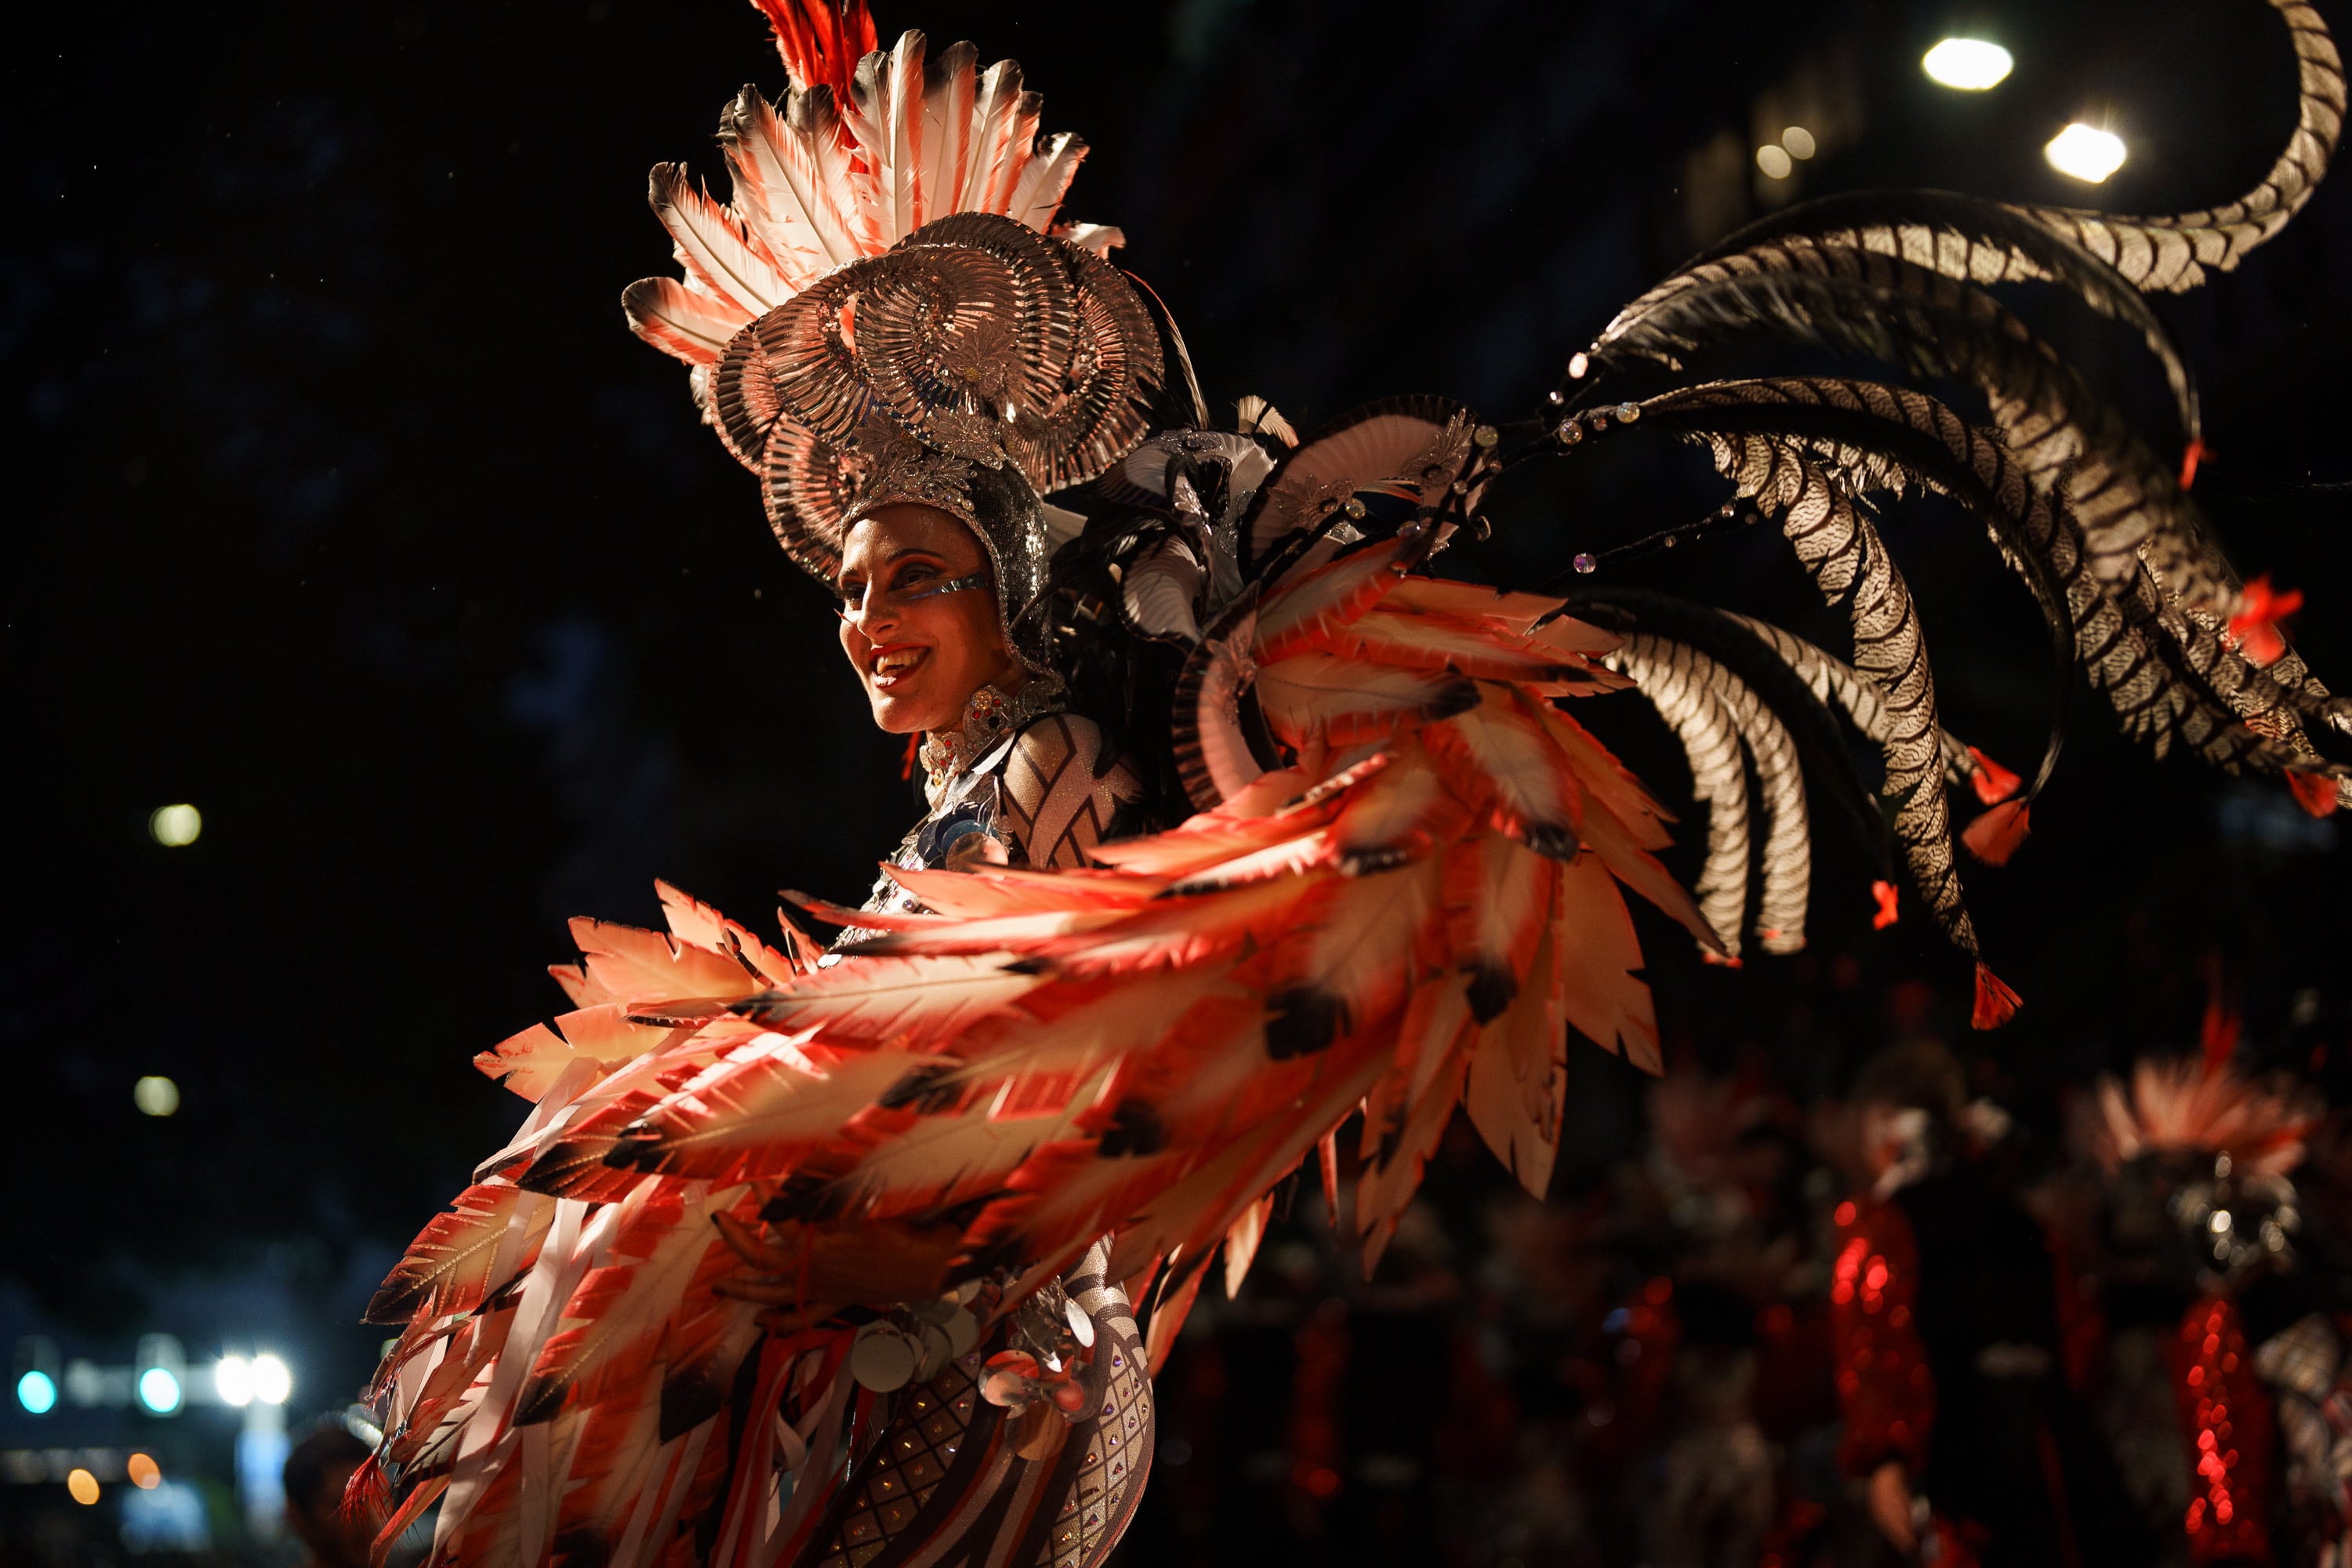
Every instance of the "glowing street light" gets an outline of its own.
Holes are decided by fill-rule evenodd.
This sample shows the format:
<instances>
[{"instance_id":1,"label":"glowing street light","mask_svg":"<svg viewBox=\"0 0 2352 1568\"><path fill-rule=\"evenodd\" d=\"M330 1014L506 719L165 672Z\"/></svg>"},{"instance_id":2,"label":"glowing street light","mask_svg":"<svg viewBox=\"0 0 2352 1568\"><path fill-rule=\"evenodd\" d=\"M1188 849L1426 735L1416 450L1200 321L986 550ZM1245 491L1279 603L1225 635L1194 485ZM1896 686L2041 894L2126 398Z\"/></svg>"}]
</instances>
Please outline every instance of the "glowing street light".
<instances>
[{"instance_id":1,"label":"glowing street light","mask_svg":"<svg viewBox=\"0 0 2352 1568\"><path fill-rule=\"evenodd\" d=\"M214 1366L215 1389L222 1404L235 1407L243 1407L251 1404L255 1395L253 1365L244 1356L224 1355Z\"/></svg>"},{"instance_id":2,"label":"glowing street light","mask_svg":"<svg viewBox=\"0 0 2352 1568\"><path fill-rule=\"evenodd\" d=\"M185 847L196 841L202 832L203 821L200 811L193 805L183 803L164 805L155 810L150 816L150 834L157 844L169 847Z\"/></svg>"},{"instance_id":3,"label":"glowing street light","mask_svg":"<svg viewBox=\"0 0 2352 1568\"><path fill-rule=\"evenodd\" d=\"M284 1405L290 1397L291 1386L290 1369L277 1355L265 1353L254 1358L251 1363L251 1395L266 1405Z\"/></svg>"},{"instance_id":4,"label":"glowing street light","mask_svg":"<svg viewBox=\"0 0 2352 1568\"><path fill-rule=\"evenodd\" d=\"M172 1078L151 1074L137 1079L133 1089L133 1100L137 1109L149 1117L163 1118L174 1114L180 1106L180 1092Z\"/></svg>"},{"instance_id":5,"label":"glowing street light","mask_svg":"<svg viewBox=\"0 0 2352 1568\"><path fill-rule=\"evenodd\" d=\"M1922 58L1922 68L1929 79L1939 85L1959 91L1984 91L1995 87L2011 74L2014 62L2010 51L1997 44L1979 38L1948 37L1934 45Z\"/></svg>"},{"instance_id":6,"label":"glowing street light","mask_svg":"<svg viewBox=\"0 0 2352 1568\"><path fill-rule=\"evenodd\" d=\"M2109 132L2077 121L2068 125L2045 146L2045 157L2053 168L2075 179L2094 184L2104 182L2125 163L2127 153L2121 138Z\"/></svg>"}]
</instances>

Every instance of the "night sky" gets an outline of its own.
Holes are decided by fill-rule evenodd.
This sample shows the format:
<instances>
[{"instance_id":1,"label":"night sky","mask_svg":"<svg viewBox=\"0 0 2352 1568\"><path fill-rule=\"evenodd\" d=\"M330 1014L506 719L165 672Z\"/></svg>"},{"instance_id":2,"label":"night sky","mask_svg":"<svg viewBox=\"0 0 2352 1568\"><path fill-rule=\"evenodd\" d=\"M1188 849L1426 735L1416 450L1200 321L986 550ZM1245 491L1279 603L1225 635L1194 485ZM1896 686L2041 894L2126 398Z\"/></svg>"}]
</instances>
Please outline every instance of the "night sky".
<instances>
[{"instance_id":1,"label":"night sky","mask_svg":"<svg viewBox=\"0 0 2352 1568\"><path fill-rule=\"evenodd\" d=\"M365 1374L376 1335L347 1325L374 1273L522 1113L467 1058L563 1005L541 966L568 958L566 915L653 921L656 875L756 921L785 885L854 901L917 807L838 657L823 599L771 542L751 481L697 422L681 368L625 331L619 289L671 264L642 190L657 160L721 178L709 131L739 83L783 84L760 16L739 0L571 0L549 5L47 7L19 25L1 97L12 217L0 229L0 377L11 440L0 654L8 860L0 1024L15 1106L0 1329L42 1322L110 1360L154 1326L208 1352L255 1312L305 1346L319 1404ZM1305 427L1375 395L1428 390L1518 418L1612 311L1702 239L1683 185L1693 151L1830 79L1849 132L1800 173L1808 193L1909 183L2038 201L2084 198L2041 163L2040 143L2082 105L2111 107L2135 153L2100 204L2159 211L2234 196L2265 168L2293 120L2286 45L2259 4L1981 5L2021 62L2000 92L1963 101L1922 81L1916 58L1948 18L1930 5L1183 3L884 8L879 21L1022 59L1055 128L1094 145L1065 212L1126 227L1124 255L1182 322L1213 405L1262 392ZM2102 1067L2185 1039L2208 952L2221 956L2263 1051L2298 1054L2343 1029L2352 855L2339 824L2302 818L2284 792L2136 755L2083 691L2066 758L2018 863L1969 878L1987 949L2029 1006L1979 1061L2031 1111ZM2295 634L2323 678L2352 682L2345 353L2352 336L2352 179L2232 278L2159 306L2201 377L2214 451L2198 492L2239 561L2310 595ZM1765 1048L1810 1092L1828 1091L1899 1005L1956 1017L1968 976L1921 919L1873 935L1861 858L1831 842L1819 858L1813 954L1703 973L1672 933L1647 927L1672 1049L1711 1062ZM1921 596L1950 725L2025 769L2049 699L2029 602L1956 514L1921 505L1888 529ZM1496 497L1496 543L1454 558L1463 573L1529 584L1586 550L1691 519L1718 498L1684 456L1647 446L1621 461L1555 465ZM1651 560L1636 575L1829 636L1831 624L1773 539L1745 536L1699 560ZM2172 451L2147 362L2094 324L2032 298L2020 301ZM1580 1058L1564 1183L1623 1145L1631 1077L1592 1052ZM1632 710L1603 722L1669 793L1680 766ZM203 811L197 843L159 847L148 814L175 801ZM142 1117L131 1087L150 1073L180 1085L176 1116Z\"/></svg>"}]
</instances>

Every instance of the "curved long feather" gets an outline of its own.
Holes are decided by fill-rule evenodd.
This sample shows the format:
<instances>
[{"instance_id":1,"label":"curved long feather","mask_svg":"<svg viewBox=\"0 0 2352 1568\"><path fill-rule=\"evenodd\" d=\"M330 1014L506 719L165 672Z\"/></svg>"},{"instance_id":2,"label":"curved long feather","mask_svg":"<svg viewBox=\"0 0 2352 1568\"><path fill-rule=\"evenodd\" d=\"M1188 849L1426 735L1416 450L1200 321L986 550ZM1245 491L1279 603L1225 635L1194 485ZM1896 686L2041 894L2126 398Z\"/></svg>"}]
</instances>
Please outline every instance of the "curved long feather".
<instances>
[{"instance_id":1,"label":"curved long feather","mask_svg":"<svg viewBox=\"0 0 2352 1568\"><path fill-rule=\"evenodd\" d=\"M919 184L919 205L926 220L963 210L964 189L975 132L973 112L977 99L977 51L970 42L958 42L926 67L922 112L922 155Z\"/></svg>"},{"instance_id":2,"label":"curved long feather","mask_svg":"<svg viewBox=\"0 0 2352 1568\"><path fill-rule=\"evenodd\" d=\"M1774 709L1746 680L1696 646L1636 632L1611 659L1628 671L1684 741L1697 795L1709 804L1709 856L1697 892L1731 958L1737 958L1749 874L1750 845L1747 826L1746 769L1754 767L1766 837L1760 851L1756 931L1767 952L1798 952L1804 944L1811 868L1810 826L1796 742Z\"/></svg>"},{"instance_id":3,"label":"curved long feather","mask_svg":"<svg viewBox=\"0 0 2352 1568\"><path fill-rule=\"evenodd\" d=\"M692 366L713 364L735 333L752 318L750 312L731 301L691 289L673 279L658 278L639 280L623 292L623 306L629 326L643 339Z\"/></svg>"},{"instance_id":4,"label":"curved long feather","mask_svg":"<svg viewBox=\"0 0 2352 1568\"><path fill-rule=\"evenodd\" d=\"M1775 624L1726 611L1726 616L1758 637L1822 704L1842 714L1856 731L1874 743L1884 744L1893 723L1877 686L1844 661ZM1947 729L1939 732L1938 742L1948 785L1974 780L1982 770L1979 757L1965 741Z\"/></svg>"},{"instance_id":5,"label":"curved long feather","mask_svg":"<svg viewBox=\"0 0 2352 1568\"><path fill-rule=\"evenodd\" d=\"M1854 664L1880 688L1887 715L1883 793L1896 805L1893 826L1915 882L1949 941L1971 956L1979 956L1977 939L1962 897L1941 778L1940 732L1924 637L1907 585L1845 482L1818 460L1768 437L1723 434L1706 437L1717 465L1739 492L1775 517L1827 603L1844 605L1855 641Z\"/></svg>"},{"instance_id":6,"label":"curved long feather","mask_svg":"<svg viewBox=\"0 0 2352 1568\"><path fill-rule=\"evenodd\" d=\"M1873 742L1883 743L1889 722L1877 688L1850 667L1774 626L1654 590L1584 584L1566 596L1571 611L1623 636L1637 630L1695 649L1733 675L1765 708L1866 846L1884 880L1895 875L1894 844L1875 792L1861 778L1833 715L1833 708ZM1954 751L1975 765L1964 744L1946 732L1942 737L1948 770ZM1842 682L1827 679L1832 670L1843 673Z\"/></svg>"},{"instance_id":7,"label":"curved long feather","mask_svg":"<svg viewBox=\"0 0 2352 1568\"><path fill-rule=\"evenodd\" d=\"M2062 492L2084 526L2095 569L2107 583L2126 583L2143 563L2191 605L2231 615L2241 605L2235 583L2175 478L2059 357L1990 294L1895 258L1843 248L1822 248L1793 237L1766 253L1746 253L1748 265L1685 289L1595 344L1596 362L1636 354L1678 365L1679 356L1720 338L1760 331L1808 342L1824 342L1926 374L1961 376L1984 393L2012 455L2036 489Z\"/></svg>"},{"instance_id":8,"label":"curved long feather","mask_svg":"<svg viewBox=\"0 0 2352 1568\"><path fill-rule=\"evenodd\" d=\"M2050 281L2063 286L2099 313L2121 320L2139 332L2167 377L2186 441L2198 440L2202 429L2196 388L2171 337L2141 294L2114 268L2027 211L1970 196L1938 191L1871 190L1833 195L1792 205L1748 225L1706 250L1626 306L1601 334L1601 344L1612 341L1674 295L1730 277L1807 267L1813 252L1843 250L1891 258L1948 279L1982 285L2029 280Z\"/></svg>"},{"instance_id":9,"label":"curved long feather","mask_svg":"<svg viewBox=\"0 0 2352 1568\"><path fill-rule=\"evenodd\" d=\"M1730 960L1739 957L1750 860L1747 772L1740 731L1716 683L1734 679L1694 650L1637 632L1610 658L1628 674L1680 740L1692 773L1694 796L1707 807L1708 848L1694 893L1701 911Z\"/></svg>"},{"instance_id":10,"label":"curved long feather","mask_svg":"<svg viewBox=\"0 0 2352 1568\"><path fill-rule=\"evenodd\" d=\"M2179 292L2204 281L2207 268L2231 271L2248 251L2277 234L2309 200L2339 144L2347 103L2346 82L2338 50L2316 8L2302 0L2269 0L2290 32L2298 66L2298 121L2287 146L2260 183L2235 202L2197 212L2153 217L2124 217L2080 209L2038 206L2015 208L2110 264L2126 280L2141 289Z\"/></svg>"},{"instance_id":11,"label":"curved long feather","mask_svg":"<svg viewBox=\"0 0 2352 1568\"><path fill-rule=\"evenodd\" d=\"M2065 725L2065 661L2073 658L2117 713L2127 733L2148 742L2160 757L2178 742L2220 768L2272 771L2309 766L2317 757L2300 734L2299 718L2319 719L2341 726L2350 707L2306 677L2290 688L2252 666L2222 638L2221 620L2175 605L2143 565L2119 588L2093 574L2080 526L2059 497L2036 490L1997 436L1972 426L1930 397L1907 390L1834 378L1777 378L1705 384L1646 402L1644 416L1677 430L1771 434L1819 454L1863 485L1898 487L1906 478L1958 499L1979 515L2004 556L2032 588L2052 626L2053 660L2061 665L2050 744L2027 792L2030 800L2048 779ZM1948 739L1945 752L1956 761L1960 753Z\"/></svg>"}]
</instances>

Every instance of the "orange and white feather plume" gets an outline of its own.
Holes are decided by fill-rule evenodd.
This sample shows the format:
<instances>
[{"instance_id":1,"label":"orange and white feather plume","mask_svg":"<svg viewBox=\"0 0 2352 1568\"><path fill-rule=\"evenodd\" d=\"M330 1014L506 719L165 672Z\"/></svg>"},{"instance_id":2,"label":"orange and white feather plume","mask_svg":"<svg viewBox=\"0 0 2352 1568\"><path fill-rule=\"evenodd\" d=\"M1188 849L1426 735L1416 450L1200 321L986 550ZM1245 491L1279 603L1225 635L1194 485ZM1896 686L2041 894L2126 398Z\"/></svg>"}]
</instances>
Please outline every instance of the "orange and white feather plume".
<instances>
[{"instance_id":1,"label":"orange and white feather plume","mask_svg":"<svg viewBox=\"0 0 2352 1568\"><path fill-rule=\"evenodd\" d=\"M883 254L932 220L961 213L997 214L1100 251L1118 242L1118 230L1093 225L1055 226L1061 203L1087 148L1071 132L1040 135L1041 100L1011 60L981 68L973 45L960 42L930 59L924 34L909 30L884 52L864 4L807 5L797 0L754 0L773 25L791 85L774 103L748 85L721 113L719 136L732 186L727 202L715 201L677 163L657 164L650 176L649 202L672 237L682 277L641 279L623 293L624 311L638 335L691 366L693 391L712 423L710 370L740 330L842 267Z\"/></svg>"},{"instance_id":2,"label":"orange and white feather plume","mask_svg":"<svg viewBox=\"0 0 2352 1568\"><path fill-rule=\"evenodd\" d=\"M2292 1092L2247 1078L2232 1063L2239 1022L2217 1006L2209 1010L2199 1054L2172 1059L2144 1058L2133 1066L2128 1085L2105 1076L2096 1085L2096 1115L2084 1139L2095 1159L2111 1173L2142 1155L2226 1156L2249 1175L2283 1178L2303 1163L2305 1135L2315 1124L2311 1107Z\"/></svg>"}]
</instances>

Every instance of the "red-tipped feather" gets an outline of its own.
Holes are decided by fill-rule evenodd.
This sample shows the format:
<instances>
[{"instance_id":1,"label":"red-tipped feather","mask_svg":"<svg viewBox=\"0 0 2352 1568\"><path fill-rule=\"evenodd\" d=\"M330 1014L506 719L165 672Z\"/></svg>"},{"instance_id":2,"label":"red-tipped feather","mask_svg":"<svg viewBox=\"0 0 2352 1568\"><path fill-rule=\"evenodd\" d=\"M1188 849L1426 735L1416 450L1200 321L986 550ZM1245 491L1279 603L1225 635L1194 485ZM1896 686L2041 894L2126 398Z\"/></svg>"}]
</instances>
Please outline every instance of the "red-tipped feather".
<instances>
[{"instance_id":1,"label":"red-tipped feather","mask_svg":"<svg viewBox=\"0 0 2352 1568\"><path fill-rule=\"evenodd\" d=\"M2304 596L2299 590L2279 591L2273 588L2266 574L2247 583L2242 591L2242 609L2227 623L2230 633L2238 639L2243 657L2259 668L2273 663L2285 650L2286 646L2276 623L2302 608Z\"/></svg>"},{"instance_id":2,"label":"red-tipped feather","mask_svg":"<svg viewBox=\"0 0 2352 1568\"><path fill-rule=\"evenodd\" d=\"M2192 439L2183 453L2179 473L2179 488L2186 492L2193 487L2201 462L2213 457L2211 450L2201 439Z\"/></svg>"},{"instance_id":3,"label":"red-tipped feather","mask_svg":"<svg viewBox=\"0 0 2352 1568\"><path fill-rule=\"evenodd\" d=\"M1975 991L1970 1026L1979 1030L1987 1030L2000 1026L2012 1018L2021 1004L2020 996L1982 963L1978 963L1975 972Z\"/></svg>"},{"instance_id":4,"label":"red-tipped feather","mask_svg":"<svg viewBox=\"0 0 2352 1568\"><path fill-rule=\"evenodd\" d=\"M510 1184L482 1184L467 1188L454 1202L451 1210L429 1220L373 1298L362 1321L381 1324L399 1323L416 1316L430 1318L470 1311L502 1280L490 1278L490 1271L517 1206L526 1196ZM535 1212L527 1216L528 1249L517 1266L527 1268L547 1226L548 1215Z\"/></svg>"},{"instance_id":5,"label":"red-tipped feather","mask_svg":"<svg viewBox=\"0 0 2352 1568\"><path fill-rule=\"evenodd\" d=\"M752 0L767 17L776 37L777 47L795 88L803 90L819 84L830 85L837 95L845 95L862 57L877 47L877 32L865 0Z\"/></svg>"},{"instance_id":6,"label":"red-tipped feather","mask_svg":"<svg viewBox=\"0 0 2352 1568\"><path fill-rule=\"evenodd\" d=\"M395 1542L442 1496L451 1479L444 1474L420 1482L397 1510L389 1514L377 1532L371 1547L371 1561L375 1563L384 1563ZM356 1471L351 1484L355 1487L362 1485L361 1477Z\"/></svg>"},{"instance_id":7,"label":"red-tipped feather","mask_svg":"<svg viewBox=\"0 0 2352 1568\"><path fill-rule=\"evenodd\" d=\"M2315 817L2325 817L2337 809L2340 799L2338 780L2326 774L2303 771L2290 771L2285 775L2286 781L2297 802L2307 813Z\"/></svg>"},{"instance_id":8,"label":"red-tipped feather","mask_svg":"<svg viewBox=\"0 0 2352 1568\"><path fill-rule=\"evenodd\" d=\"M1874 930L1883 930L1899 921L1898 895L1895 884L1883 879L1872 883L1872 892L1876 903L1872 923Z\"/></svg>"},{"instance_id":9,"label":"red-tipped feather","mask_svg":"<svg viewBox=\"0 0 2352 1568\"><path fill-rule=\"evenodd\" d=\"M2014 795L2022 784L2019 775L2000 764L1977 747L1970 746L1967 749L1978 766L1969 779L1981 803L1989 805L1996 805Z\"/></svg>"},{"instance_id":10,"label":"red-tipped feather","mask_svg":"<svg viewBox=\"0 0 2352 1568\"><path fill-rule=\"evenodd\" d=\"M1963 841L1971 853L1985 863L1995 866L2005 865L2025 840L2030 831L2031 803L2021 800L2010 800L1995 805L1979 816L1963 832Z\"/></svg>"},{"instance_id":11,"label":"red-tipped feather","mask_svg":"<svg viewBox=\"0 0 2352 1568\"><path fill-rule=\"evenodd\" d=\"M392 1508L391 1483L383 1469L380 1455L373 1455L353 1471L346 1484L339 1511L344 1518L366 1523L372 1532L381 1528Z\"/></svg>"},{"instance_id":12,"label":"red-tipped feather","mask_svg":"<svg viewBox=\"0 0 2352 1568\"><path fill-rule=\"evenodd\" d=\"M1345 628L1362 616L1399 584L1410 545L1401 541L1365 549L1296 576L1266 597L1259 614L1253 656L1260 665L1273 664L1311 649L1330 649Z\"/></svg>"}]
</instances>

